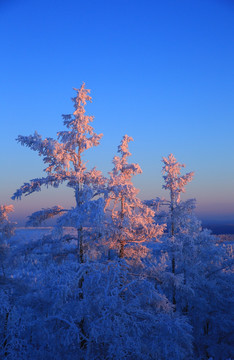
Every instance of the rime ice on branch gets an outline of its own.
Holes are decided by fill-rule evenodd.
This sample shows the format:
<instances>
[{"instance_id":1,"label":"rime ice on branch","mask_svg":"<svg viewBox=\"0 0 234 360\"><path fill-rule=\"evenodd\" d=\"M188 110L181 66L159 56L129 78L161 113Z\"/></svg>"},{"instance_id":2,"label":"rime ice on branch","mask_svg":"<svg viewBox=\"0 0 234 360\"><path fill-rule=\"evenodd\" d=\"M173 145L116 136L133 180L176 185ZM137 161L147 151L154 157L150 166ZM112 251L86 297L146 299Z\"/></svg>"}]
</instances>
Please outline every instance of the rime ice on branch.
<instances>
[{"instance_id":1,"label":"rime ice on branch","mask_svg":"<svg viewBox=\"0 0 234 360\"><path fill-rule=\"evenodd\" d=\"M73 114L63 115L64 125L68 130L57 132L57 140L50 138L43 139L37 132L29 136L18 136L17 141L33 150L38 152L39 156L43 156L43 161L46 165L45 171L46 175L45 177L33 179L19 188L11 199L17 199L24 195L29 195L36 191L40 191L43 185L47 186L57 187L64 182L74 190L76 204L74 208L66 210L59 206L55 206L49 209L44 209L33 214L29 219L30 224L38 225L43 221L56 215L61 215L58 224L61 228L66 225L73 226L77 228L79 244L79 257L81 262L83 262L83 222L89 220L94 215L98 217L97 213L100 213L102 206L102 200L100 196L105 180L99 171L94 168L88 171L82 157L83 152L88 149L98 145L103 134L96 134L90 124L95 117L85 115L85 106L88 101L91 102L90 90L86 89L84 83L80 89L73 89L78 93L73 99L75 109Z\"/></svg>"}]
</instances>

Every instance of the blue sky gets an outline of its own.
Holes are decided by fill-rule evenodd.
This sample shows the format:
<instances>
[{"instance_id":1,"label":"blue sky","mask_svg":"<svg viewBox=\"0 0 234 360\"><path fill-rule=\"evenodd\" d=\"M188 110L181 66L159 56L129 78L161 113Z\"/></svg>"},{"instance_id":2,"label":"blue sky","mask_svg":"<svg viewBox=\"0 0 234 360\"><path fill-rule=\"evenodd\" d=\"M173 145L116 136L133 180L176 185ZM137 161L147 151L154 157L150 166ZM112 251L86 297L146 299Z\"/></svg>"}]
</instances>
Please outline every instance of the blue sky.
<instances>
[{"instance_id":1,"label":"blue sky","mask_svg":"<svg viewBox=\"0 0 234 360\"><path fill-rule=\"evenodd\" d=\"M0 89L0 111L1 123L0 140L1 162L0 193L1 203L11 204L10 196L24 182L42 175L43 163L36 154L16 143L17 134L28 135L37 130L42 136L56 137L56 132L63 129L61 114L73 112L71 98L74 94L73 87L79 87L84 81L90 90L94 102L87 107L87 112L95 116L93 125L96 131L104 134L101 145L86 153L91 167L95 165L106 175L112 168L111 162L122 136L127 134L135 139L130 148L133 155L131 160L140 164L144 173L137 176L133 183L140 189L140 198L149 198L168 195L162 189L161 158L172 152L180 162L185 163L187 171L195 171L195 179L188 185L185 197L196 197L198 205L197 211L200 217L226 221L234 221L234 123L233 79L234 49L234 3L227 0L145 0L53 1L2 0L0 4L0 23L1 45L0 70L1 74ZM23 218L39 208L57 204L68 205L73 203L73 195L68 189L48 190L14 202L16 219Z\"/></svg>"}]
</instances>

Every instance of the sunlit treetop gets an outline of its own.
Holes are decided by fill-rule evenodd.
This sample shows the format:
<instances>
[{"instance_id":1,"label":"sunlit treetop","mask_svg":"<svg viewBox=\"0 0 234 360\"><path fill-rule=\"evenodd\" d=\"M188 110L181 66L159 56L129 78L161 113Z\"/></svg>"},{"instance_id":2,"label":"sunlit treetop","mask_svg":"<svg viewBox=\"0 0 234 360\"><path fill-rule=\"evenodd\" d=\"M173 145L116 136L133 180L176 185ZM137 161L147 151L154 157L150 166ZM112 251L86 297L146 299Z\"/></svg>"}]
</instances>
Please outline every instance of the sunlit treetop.
<instances>
[{"instance_id":1,"label":"sunlit treetop","mask_svg":"<svg viewBox=\"0 0 234 360\"><path fill-rule=\"evenodd\" d=\"M85 89L85 84L83 83L80 89L73 89L78 92L76 97L72 98L74 105L75 110L73 114L63 115L64 125L70 130L58 132L58 138L61 142L65 144L65 149L71 153L71 161L73 161L74 152L78 150L78 154L76 154L75 159L79 162L79 157L84 150L88 149L94 146L98 146L103 134L96 134L93 128L90 124L95 118L92 116L85 115L85 108L84 108L87 103L87 101L91 102L92 100L91 96L89 95L90 91L89 89Z\"/></svg>"},{"instance_id":2,"label":"sunlit treetop","mask_svg":"<svg viewBox=\"0 0 234 360\"><path fill-rule=\"evenodd\" d=\"M124 135L122 140L119 146L118 147L118 153L120 153L120 156L114 156L113 161L114 166L113 170L113 174L116 176L118 173L120 178L124 178L124 181L130 181L133 175L139 174L143 173L139 165L134 163L128 164L127 159L131 154L128 148L129 141L133 141L133 138L127 135ZM109 174L112 175L112 173Z\"/></svg>"},{"instance_id":3,"label":"sunlit treetop","mask_svg":"<svg viewBox=\"0 0 234 360\"><path fill-rule=\"evenodd\" d=\"M164 175L163 177L165 182L163 186L164 189L169 190L171 194L172 200L179 204L180 200L180 194L181 192L185 193L185 187L187 183L191 182L192 179L194 175L194 172L190 172L184 175L180 175L181 173L181 169L185 167L185 165L184 164L180 164L176 159L173 154L171 154L167 157L169 158L163 157L162 161L164 165L162 171Z\"/></svg>"},{"instance_id":4,"label":"sunlit treetop","mask_svg":"<svg viewBox=\"0 0 234 360\"><path fill-rule=\"evenodd\" d=\"M52 138L47 138L43 139L36 131L33 135L25 136L19 135L17 141L23 145L28 147L33 150L38 152L39 156L43 156L43 162L47 165L44 170L48 175L45 177L31 180L16 191L12 198L14 199L19 198L23 195L28 195L35 191L40 191L42 185L58 187L60 183L67 181L67 185L71 187L76 187L77 183L82 184L100 183L104 181L101 173L94 168L88 172L85 163L82 159L82 153L86 150L99 144L102 134L96 134L90 124L95 117L85 115L85 105L91 101L90 90L85 88L84 82L80 89L75 89L77 95L73 99L75 110L73 114L63 115L63 123L68 130L57 132L57 140Z\"/></svg>"}]
</instances>

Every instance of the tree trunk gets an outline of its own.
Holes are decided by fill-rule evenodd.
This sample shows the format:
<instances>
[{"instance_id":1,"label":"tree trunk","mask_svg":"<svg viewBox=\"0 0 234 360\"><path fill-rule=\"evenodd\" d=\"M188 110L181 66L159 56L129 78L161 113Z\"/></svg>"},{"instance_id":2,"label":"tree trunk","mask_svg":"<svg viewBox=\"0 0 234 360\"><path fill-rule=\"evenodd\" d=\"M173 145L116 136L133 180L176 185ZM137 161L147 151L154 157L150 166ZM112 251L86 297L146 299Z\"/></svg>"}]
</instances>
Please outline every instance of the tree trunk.
<instances>
[{"instance_id":1,"label":"tree trunk","mask_svg":"<svg viewBox=\"0 0 234 360\"><path fill-rule=\"evenodd\" d=\"M84 257L83 236L83 228L81 224L77 229L78 243L78 255L79 263L82 264L84 263ZM80 345L80 349L85 350L87 347L87 342L85 338L87 337L85 332L84 325L85 320L84 316L78 324L77 324L83 337L83 338L80 342L79 347ZM82 288L83 286L84 278L83 276L79 279L78 286L80 290L79 293L79 300L82 301L84 297ZM76 204L78 208L79 208L81 204L80 201L80 184L77 184L76 191L75 189Z\"/></svg>"},{"instance_id":2,"label":"tree trunk","mask_svg":"<svg viewBox=\"0 0 234 360\"><path fill-rule=\"evenodd\" d=\"M124 258L124 243L121 239L120 244L120 249L119 256L120 258Z\"/></svg>"},{"instance_id":3,"label":"tree trunk","mask_svg":"<svg viewBox=\"0 0 234 360\"><path fill-rule=\"evenodd\" d=\"M122 224L124 217L124 199L125 198L121 197L121 211L120 215L121 221L121 225L120 227L122 233L123 226ZM120 240L120 249L119 256L120 258L124 258L124 246L125 244L122 238L122 234L121 233Z\"/></svg>"},{"instance_id":4,"label":"tree trunk","mask_svg":"<svg viewBox=\"0 0 234 360\"><path fill-rule=\"evenodd\" d=\"M172 302L174 306L174 313L176 310L176 305L175 290L175 285L173 285L173 291ZM172 272L174 276L175 274L175 259L173 255L172 262Z\"/></svg>"},{"instance_id":5,"label":"tree trunk","mask_svg":"<svg viewBox=\"0 0 234 360\"><path fill-rule=\"evenodd\" d=\"M7 357L8 357L7 346L7 334L8 322L10 311L7 311L5 317L4 324L3 339L4 339L3 348L5 349L4 356Z\"/></svg>"},{"instance_id":6,"label":"tree trunk","mask_svg":"<svg viewBox=\"0 0 234 360\"><path fill-rule=\"evenodd\" d=\"M171 236L173 239L175 231L174 216L174 195L172 191L171 192ZM173 283L173 289L172 302L174 306L174 313L176 310L176 296L175 298L176 292L175 286ZM175 277L175 267L176 267L174 254L173 253L172 260L172 272Z\"/></svg>"},{"instance_id":7,"label":"tree trunk","mask_svg":"<svg viewBox=\"0 0 234 360\"><path fill-rule=\"evenodd\" d=\"M79 263L84 263L84 257L83 240L83 227L81 226L77 229L78 237L78 251Z\"/></svg>"}]
</instances>

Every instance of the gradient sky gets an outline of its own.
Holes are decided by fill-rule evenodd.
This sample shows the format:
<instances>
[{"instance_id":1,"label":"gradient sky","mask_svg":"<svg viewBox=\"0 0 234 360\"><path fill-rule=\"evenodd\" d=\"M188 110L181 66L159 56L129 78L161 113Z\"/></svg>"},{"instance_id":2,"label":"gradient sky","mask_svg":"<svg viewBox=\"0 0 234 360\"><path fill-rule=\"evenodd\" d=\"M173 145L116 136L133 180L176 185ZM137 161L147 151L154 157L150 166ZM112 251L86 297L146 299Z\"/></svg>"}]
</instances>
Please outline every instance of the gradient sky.
<instances>
[{"instance_id":1,"label":"gradient sky","mask_svg":"<svg viewBox=\"0 0 234 360\"><path fill-rule=\"evenodd\" d=\"M1 165L0 190L0 204L15 204L14 218L18 220L43 207L59 204L67 206L73 204L73 195L70 189L46 190L13 203L10 198L17 188L32 178L41 176L44 165L36 153L16 143L17 134L30 135L36 130L44 137L56 137L56 132L63 129L61 114L71 113L73 109L70 98L74 95L73 87L80 87L83 81L90 90L94 102L87 107L87 113L96 116L93 125L96 132L105 134L100 146L86 153L91 167L95 165L106 175L112 168L112 160L122 136L127 134L135 139L130 145L131 160L140 164L144 174L136 176L134 183L140 190L140 198L147 199L168 194L162 189L161 158L172 152L179 162L186 163L186 171L195 171L195 179L188 186L184 198L196 197L198 205L197 210L199 217L234 222L234 101L233 97L234 31L234 3L230 0L109 0L71 1L49 0L32 1L28 0L0 0L0 32L1 36L0 77L0 116L1 120L0 143Z\"/></svg>"}]
</instances>

